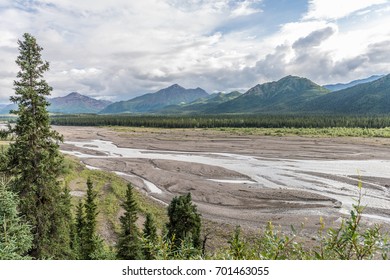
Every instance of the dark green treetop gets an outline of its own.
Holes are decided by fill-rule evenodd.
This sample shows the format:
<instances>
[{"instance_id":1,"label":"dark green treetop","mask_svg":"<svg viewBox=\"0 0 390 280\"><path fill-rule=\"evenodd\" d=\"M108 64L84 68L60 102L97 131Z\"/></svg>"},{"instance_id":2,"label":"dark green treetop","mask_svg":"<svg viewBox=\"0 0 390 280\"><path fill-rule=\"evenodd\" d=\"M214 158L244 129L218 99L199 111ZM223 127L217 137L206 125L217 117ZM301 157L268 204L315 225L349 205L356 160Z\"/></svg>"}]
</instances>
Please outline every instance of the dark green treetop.
<instances>
[{"instance_id":1,"label":"dark green treetop","mask_svg":"<svg viewBox=\"0 0 390 280\"><path fill-rule=\"evenodd\" d=\"M167 225L168 231L168 237L174 240L175 245L179 247L182 242L190 240L192 244L195 248L200 248L200 234L201 222L200 215L197 211L197 207L192 202L191 194L189 193L185 195L173 198L173 199L168 207L168 213L169 221Z\"/></svg>"},{"instance_id":2,"label":"dark green treetop","mask_svg":"<svg viewBox=\"0 0 390 280\"><path fill-rule=\"evenodd\" d=\"M156 224L153 216L151 213L147 213L145 223L144 221L143 233L144 243L146 243L143 247L143 252L145 259L150 260L154 259L154 257L151 249L156 243L158 239L157 230Z\"/></svg>"}]
</instances>

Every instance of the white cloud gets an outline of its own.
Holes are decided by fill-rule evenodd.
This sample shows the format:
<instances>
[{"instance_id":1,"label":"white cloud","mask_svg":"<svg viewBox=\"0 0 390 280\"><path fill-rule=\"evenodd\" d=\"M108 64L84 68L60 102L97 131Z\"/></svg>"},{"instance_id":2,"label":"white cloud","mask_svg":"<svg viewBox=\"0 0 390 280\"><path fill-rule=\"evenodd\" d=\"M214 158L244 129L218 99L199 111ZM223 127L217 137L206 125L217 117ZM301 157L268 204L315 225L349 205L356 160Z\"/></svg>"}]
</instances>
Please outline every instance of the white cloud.
<instances>
[{"instance_id":1,"label":"white cloud","mask_svg":"<svg viewBox=\"0 0 390 280\"><path fill-rule=\"evenodd\" d=\"M309 0L309 9L308 13L305 18L308 19L339 19L347 16L355 12L377 4L381 4L389 2L387 0Z\"/></svg>"},{"instance_id":2,"label":"white cloud","mask_svg":"<svg viewBox=\"0 0 390 280\"><path fill-rule=\"evenodd\" d=\"M258 8L254 8L253 5L253 4L257 4L261 2L262 1L254 0L247 0L240 2L234 10L232 10L231 15L234 16L245 16L253 14L262 12L262 10Z\"/></svg>"}]
</instances>

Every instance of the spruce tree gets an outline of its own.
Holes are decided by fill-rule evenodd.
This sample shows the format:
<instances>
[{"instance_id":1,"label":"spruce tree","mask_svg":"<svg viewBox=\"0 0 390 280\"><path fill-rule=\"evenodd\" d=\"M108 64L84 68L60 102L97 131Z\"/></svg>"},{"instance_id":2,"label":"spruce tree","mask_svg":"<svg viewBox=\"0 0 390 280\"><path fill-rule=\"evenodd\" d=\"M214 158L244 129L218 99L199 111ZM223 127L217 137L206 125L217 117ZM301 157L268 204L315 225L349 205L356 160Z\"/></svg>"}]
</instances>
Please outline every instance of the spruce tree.
<instances>
[{"instance_id":1,"label":"spruce tree","mask_svg":"<svg viewBox=\"0 0 390 280\"><path fill-rule=\"evenodd\" d=\"M191 245L195 248L200 248L201 244L200 239L200 233L201 223L200 214L198 214L196 205L192 204L191 194L189 193L185 195L173 198L173 199L168 207L168 213L169 221L167 225L168 233L168 238L175 241L173 242L177 248L181 246L182 242L186 242L190 241Z\"/></svg>"},{"instance_id":2,"label":"spruce tree","mask_svg":"<svg viewBox=\"0 0 390 280\"><path fill-rule=\"evenodd\" d=\"M85 224L84 205L81 199L80 200L78 206L77 204L76 213L76 234L80 241L83 236L84 228Z\"/></svg>"},{"instance_id":3,"label":"spruce tree","mask_svg":"<svg viewBox=\"0 0 390 280\"><path fill-rule=\"evenodd\" d=\"M32 235L30 231L30 226L23 221L20 217L17 209L18 203L18 198L13 192L9 190L7 183L4 178L0 178L0 260L23 259L29 258L26 255L32 244Z\"/></svg>"},{"instance_id":4,"label":"spruce tree","mask_svg":"<svg viewBox=\"0 0 390 280\"><path fill-rule=\"evenodd\" d=\"M83 251L82 248L84 235L85 225L84 205L82 199L80 199L78 204L76 207L76 215L74 223L72 227L72 241L71 246L74 254L74 258L77 259L84 259Z\"/></svg>"},{"instance_id":5,"label":"spruce tree","mask_svg":"<svg viewBox=\"0 0 390 280\"><path fill-rule=\"evenodd\" d=\"M157 228L152 214L151 213L147 213L146 218L144 225L143 234L144 238L146 238L153 242L157 240Z\"/></svg>"},{"instance_id":6,"label":"spruce tree","mask_svg":"<svg viewBox=\"0 0 390 280\"><path fill-rule=\"evenodd\" d=\"M133 188L131 184L128 184L124 203L122 205L125 211L122 217L120 217L121 227L121 233L120 233L117 245L117 259L132 260L142 259L142 246L140 238L140 234L136 224L138 207L133 194Z\"/></svg>"},{"instance_id":7,"label":"spruce tree","mask_svg":"<svg viewBox=\"0 0 390 280\"><path fill-rule=\"evenodd\" d=\"M85 212L84 229L80 229L82 238L82 249L85 259L92 259L92 256L98 248L96 227L97 223L97 216L98 214L96 201L97 194L93 188L93 183L89 177L87 180L87 195L86 200L84 204Z\"/></svg>"},{"instance_id":8,"label":"spruce tree","mask_svg":"<svg viewBox=\"0 0 390 280\"><path fill-rule=\"evenodd\" d=\"M59 143L64 139L58 133L51 129L47 109L48 103L46 99L52 89L43 78L43 74L49 69L49 63L42 60L41 55L42 48L38 45L34 37L27 33L23 35L23 41L18 41L20 54L17 58L16 62L20 69L14 82L15 94L10 100L18 105L18 109L12 112L18 116L16 124L11 131L15 140L10 144L7 154L7 170L12 177L12 189L20 196L20 203L19 208L21 213L31 225L34 238L33 245L30 255L36 258L43 259L49 258L60 259L66 258L70 247L69 240L70 222L68 218L70 209L65 208L68 202L64 202L63 190L58 180L63 164L63 158L59 151Z\"/></svg>"},{"instance_id":9,"label":"spruce tree","mask_svg":"<svg viewBox=\"0 0 390 280\"><path fill-rule=\"evenodd\" d=\"M148 213L147 214L146 219L144 225L143 233L144 241L145 243L143 248L143 252L145 259L149 260L153 260L153 256L151 248L152 247L156 244L158 236L157 235L157 228L152 214Z\"/></svg>"}]
</instances>

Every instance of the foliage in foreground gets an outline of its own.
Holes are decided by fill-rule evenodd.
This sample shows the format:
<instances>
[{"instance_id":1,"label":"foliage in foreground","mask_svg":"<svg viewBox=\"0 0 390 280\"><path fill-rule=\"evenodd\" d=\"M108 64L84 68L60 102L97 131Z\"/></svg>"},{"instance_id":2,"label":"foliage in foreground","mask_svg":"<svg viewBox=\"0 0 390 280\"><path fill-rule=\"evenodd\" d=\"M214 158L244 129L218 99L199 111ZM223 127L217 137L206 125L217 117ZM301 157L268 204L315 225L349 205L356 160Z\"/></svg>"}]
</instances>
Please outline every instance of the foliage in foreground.
<instances>
[{"instance_id":1,"label":"foliage in foreground","mask_svg":"<svg viewBox=\"0 0 390 280\"><path fill-rule=\"evenodd\" d=\"M348 217L344 219L338 227L325 230L325 226L321 219L321 227L318 234L318 243L314 248L308 249L305 248L303 242L298 240L299 234L294 228L291 234L285 234L275 228L271 222L269 222L264 232L257 236L254 242L248 242L241 235L240 228L237 228L229 241L230 247L226 250L220 252L212 258L225 259L251 259L270 260L304 259L327 260L352 260L375 259L388 259L390 245L386 236L382 236L381 229L379 225L367 228L362 225L362 217L364 208L361 204L361 185L359 182L359 195Z\"/></svg>"},{"instance_id":2,"label":"foliage in foreground","mask_svg":"<svg viewBox=\"0 0 390 280\"><path fill-rule=\"evenodd\" d=\"M0 180L0 260L30 259L25 255L31 247L33 237L30 231L30 226L23 221L18 212L17 207L19 201L16 195L10 190L6 179L2 177Z\"/></svg>"},{"instance_id":3,"label":"foliage in foreground","mask_svg":"<svg viewBox=\"0 0 390 280\"><path fill-rule=\"evenodd\" d=\"M97 219L98 213L96 201L97 193L94 189L92 181L89 177L87 180L87 195L84 202L80 199L76 207L76 218L74 221L72 235L72 246L74 259L92 260L109 259L115 259L112 251L108 247L97 231Z\"/></svg>"},{"instance_id":4,"label":"foliage in foreground","mask_svg":"<svg viewBox=\"0 0 390 280\"><path fill-rule=\"evenodd\" d=\"M362 224L362 218L364 207L361 206L361 185L359 184L359 195L348 217L342 220L338 227L325 229L325 225L321 222L321 226L318 233L316 246L307 248L299 231L293 228L290 234L284 233L269 222L265 229L254 238L250 240L243 236L241 228L237 227L227 242L230 245L215 252L204 252L194 241L191 234L182 235L178 239L176 235L169 234L169 228L160 235L151 240L145 236L142 240L144 250L148 253L142 258L161 260L188 259L198 260L203 259L255 260L307 260L311 259L318 260L351 260L374 259L387 259L390 247L387 237L382 235L380 226L376 225L368 228ZM184 195L173 199L168 209L177 204L177 201L186 201L191 207L191 195ZM184 225L189 216L177 219L176 224ZM183 228L179 226L176 230Z\"/></svg>"}]
</instances>

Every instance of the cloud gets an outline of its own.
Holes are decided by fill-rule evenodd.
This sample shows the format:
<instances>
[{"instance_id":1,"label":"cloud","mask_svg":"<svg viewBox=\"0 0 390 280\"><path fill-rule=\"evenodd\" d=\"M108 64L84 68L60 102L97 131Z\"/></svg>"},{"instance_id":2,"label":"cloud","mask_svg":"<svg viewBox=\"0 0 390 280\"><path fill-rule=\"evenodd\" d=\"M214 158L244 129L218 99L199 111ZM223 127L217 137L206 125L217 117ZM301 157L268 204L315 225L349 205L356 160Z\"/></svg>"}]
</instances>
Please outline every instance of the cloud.
<instances>
[{"instance_id":1,"label":"cloud","mask_svg":"<svg viewBox=\"0 0 390 280\"><path fill-rule=\"evenodd\" d=\"M346 0L342 1L338 0L309 0L309 10L304 19L324 19L333 20L338 19L349 16L351 14L358 11L374 5L387 3L387 0Z\"/></svg>"},{"instance_id":2,"label":"cloud","mask_svg":"<svg viewBox=\"0 0 390 280\"><path fill-rule=\"evenodd\" d=\"M327 39L335 33L335 29L329 26L322 29L313 31L308 35L297 40L292 46L294 49L305 48L315 47L320 45L323 41Z\"/></svg>"},{"instance_id":3,"label":"cloud","mask_svg":"<svg viewBox=\"0 0 390 280\"><path fill-rule=\"evenodd\" d=\"M112 100L123 100L177 83L190 88L201 87L210 92L249 88L258 83L278 79L286 75L293 74L308 77L319 83L330 83L358 78L388 70L390 65L386 45L390 40L388 28L390 11L387 1L343 1L339 2L311 0L297 10L286 20L269 13L271 2L258 0L149 0L138 1L118 0L85 0L81 1L59 0L0 0L0 61L3 70L0 74L0 103L6 102L13 93L13 81L16 76L17 39L25 32L32 33L43 48L43 58L50 62L50 70L45 77L54 89L53 96L60 96L75 91L92 96L103 96ZM284 8L280 3L272 2L272 11L280 11ZM305 1L297 1L298 6Z\"/></svg>"},{"instance_id":4,"label":"cloud","mask_svg":"<svg viewBox=\"0 0 390 280\"><path fill-rule=\"evenodd\" d=\"M254 0L246 0L241 2L240 2L235 9L232 10L231 15L235 17L238 16L246 16L262 12L262 9L253 7L254 4L258 4L262 1Z\"/></svg>"},{"instance_id":5,"label":"cloud","mask_svg":"<svg viewBox=\"0 0 390 280\"><path fill-rule=\"evenodd\" d=\"M370 61L370 62L382 64L386 64L390 63L390 47L389 49L390 44L390 40L386 40L388 41L379 42L374 44L370 44L369 46L368 57Z\"/></svg>"}]
</instances>

